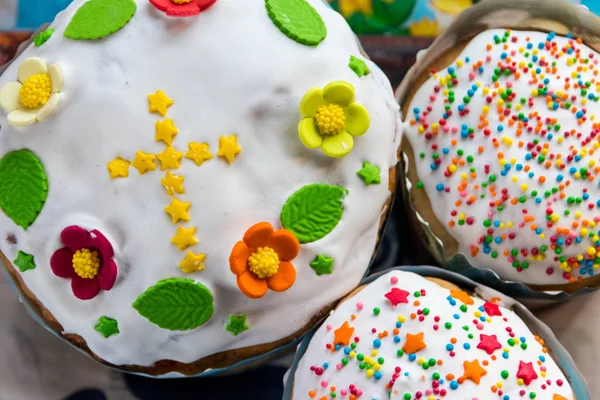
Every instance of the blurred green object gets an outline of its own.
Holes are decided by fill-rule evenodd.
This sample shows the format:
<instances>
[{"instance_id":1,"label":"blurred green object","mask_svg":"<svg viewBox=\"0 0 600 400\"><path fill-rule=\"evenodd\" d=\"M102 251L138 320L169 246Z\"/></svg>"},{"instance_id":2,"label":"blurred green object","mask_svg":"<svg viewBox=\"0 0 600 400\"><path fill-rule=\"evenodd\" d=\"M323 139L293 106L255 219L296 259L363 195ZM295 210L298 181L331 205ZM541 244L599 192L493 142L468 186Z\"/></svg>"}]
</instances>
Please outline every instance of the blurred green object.
<instances>
[{"instance_id":1,"label":"blurred green object","mask_svg":"<svg viewBox=\"0 0 600 400\"><path fill-rule=\"evenodd\" d=\"M344 15L346 10L351 13L347 18L348 22L354 31L359 34L382 34L386 33L393 34L405 35L409 33L409 29L403 26L411 15L418 0L334 0L330 2L334 9L341 11ZM372 10L372 15L367 15L371 12L365 12L367 9ZM355 12L349 11L354 9Z\"/></svg>"}]
</instances>

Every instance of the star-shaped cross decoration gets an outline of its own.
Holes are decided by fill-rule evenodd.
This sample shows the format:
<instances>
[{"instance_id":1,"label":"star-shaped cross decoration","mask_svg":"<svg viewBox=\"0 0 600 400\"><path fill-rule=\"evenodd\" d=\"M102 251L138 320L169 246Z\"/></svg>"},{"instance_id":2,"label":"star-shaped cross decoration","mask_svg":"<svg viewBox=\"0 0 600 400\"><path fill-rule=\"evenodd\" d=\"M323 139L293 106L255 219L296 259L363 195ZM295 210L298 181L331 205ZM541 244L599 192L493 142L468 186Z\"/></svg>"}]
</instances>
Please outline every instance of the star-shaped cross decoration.
<instances>
[{"instance_id":1,"label":"star-shaped cross decoration","mask_svg":"<svg viewBox=\"0 0 600 400\"><path fill-rule=\"evenodd\" d=\"M194 236L196 231L196 227L188 228L178 227L176 235L171 239L171 243L176 244L179 250L184 250L188 247L197 244L198 242L197 238Z\"/></svg>"},{"instance_id":2,"label":"star-shaped cross decoration","mask_svg":"<svg viewBox=\"0 0 600 400\"><path fill-rule=\"evenodd\" d=\"M179 263L179 267L180 267L182 271L188 274L195 272L204 271L205 267L203 263L206 258L206 254L196 254L190 251L188 251L184 260Z\"/></svg>"},{"instance_id":3,"label":"star-shaped cross decoration","mask_svg":"<svg viewBox=\"0 0 600 400\"><path fill-rule=\"evenodd\" d=\"M149 106L149 112L151 113L156 112L163 116L167 115L167 109L173 104L173 100L168 97L163 91L159 90L154 94L148 94Z\"/></svg>"},{"instance_id":4,"label":"star-shaped cross decoration","mask_svg":"<svg viewBox=\"0 0 600 400\"><path fill-rule=\"evenodd\" d=\"M225 158L231 164L234 160L236 155L242 151L241 147L237 144L237 136L235 135L228 136L230 137L222 136L220 139L220 146L218 152L218 156Z\"/></svg>"},{"instance_id":5,"label":"star-shaped cross decoration","mask_svg":"<svg viewBox=\"0 0 600 400\"><path fill-rule=\"evenodd\" d=\"M356 172L364 181L366 185L377 184L381 184L380 172L380 168L375 165L368 162L363 162L363 168Z\"/></svg>"},{"instance_id":6,"label":"star-shaped cross decoration","mask_svg":"<svg viewBox=\"0 0 600 400\"><path fill-rule=\"evenodd\" d=\"M363 60L358 58L354 56L351 56L350 59L349 67L355 72L358 77L361 77L366 76L370 74L370 71L366 64Z\"/></svg>"},{"instance_id":7,"label":"star-shaped cross decoration","mask_svg":"<svg viewBox=\"0 0 600 400\"><path fill-rule=\"evenodd\" d=\"M145 153L140 151L136 151L136 156L131 165L138 170L138 172L142 175L149 171L152 171L156 169L155 158L157 157L153 154Z\"/></svg>"},{"instance_id":8,"label":"star-shaped cross decoration","mask_svg":"<svg viewBox=\"0 0 600 400\"><path fill-rule=\"evenodd\" d=\"M181 220L186 221L190 221L189 209L192 203L186 202L182 202L175 198L173 198L171 204L165 208L165 212L171 216L173 224L177 223Z\"/></svg>"},{"instance_id":9,"label":"star-shaped cross decoration","mask_svg":"<svg viewBox=\"0 0 600 400\"><path fill-rule=\"evenodd\" d=\"M334 341L334 345L341 344L346 345L346 346L350 344L351 337L354 332L354 328L349 325L348 321L345 321L340 328L334 331L335 338Z\"/></svg>"},{"instance_id":10,"label":"star-shaped cross decoration","mask_svg":"<svg viewBox=\"0 0 600 400\"><path fill-rule=\"evenodd\" d=\"M229 332L234 336L238 336L240 333L249 329L249 327L246 322L247 316L245 315L230 315L229 320L225 328Z\"/></svg>"},{"instance_id":11,"label":"star-shaped cross decoration","mask_svg":"<svg viewBox=\"0 0 600 400\"><path fill-rule=\"evenodd\" d=\"M103 316L100 317L97 325L95 325L95 330L99 331L106 339L113 335L120 333L118 327L118 322L114 319Z\"/></svg>"},{"instance_id":12,"label":"star-shaped cross decoration","mask_svg":"<svg viewBox=\"0 0 600 400\"><path fill-rule=\"evenodd\" d=\"M170 146L172 143L174 136L178 134L178 130L175 126L171 118L166 118L165 120L156 122L156 136L155 138L157 142L162 141Z\"/></svg>"},{"instance_id":13,"label":"star-shaped cross decoration","mask_svg":"<svg viewBox=\"0 0 600 400\"><path fill-rule=\"evenodd\" d=\"M408 303L408 299L407 298L410 293L406 291L396 288L392 288L391 291L385 294L385 297L390 300L390 301L393 307L401 303Z\"/></svg>"},{"instance_id":14,"label":"star-shaped cross decoration","mask_svg":"<svg viewBox=\"0 0 600 400\"><path fill-rule=\"evenodd\" d=\"M498 305L494 303L487 301L483 306L484 309L486 313L490 316L502 316L502 314Z\"/></svg>"},{"instance_id":15,"label":"star-shaped cross decoration","mask_svg":"<svg viewBox=\"0 0 600 400\"><path fill-rule=\"evenodd\" d=\"M334 259L326 256L322 254L318 254L314 260L309 263L310 267L314 270L317 275L327 275L332 273L333 267Z\"/></svg>"},{"instance_id":16,"label":"star-shaped cross decoration","mask_svg":"<svg viewBox=\"0 0 600 400\"><path fill-rule=\"evenodd\" d=\"M478 360L474 360L470 362L468 361L464 361L464 370L463 379L471 379L474 383L479 384L481 377L487 374L487 371L481 367Z\"/></svg>"},{"instance_id":17,"label":"star-shaped cross decoration","mask_svg":"<svg viewBox=\"0 0 600 400\"><path fill-rule=\"evenodd\" d=\"M533 380L539 378L533 367L533 362L526 363L520 360L519 365L517 373L517 378L522 379L525 385L529 385Z\"/></svg>"},{"instance_id":18,"label":"star-shaped cross decoration","mask_svg":"<svg viewBox=\"0 0 600 400\"><path fill-rule=\"evenodd\" d=\"M423 339L425 334L422 332L415 334L406 333L406 340L402 348L403 351L408 354L414 354L421 350L425 349L427 346Z\"/></svg>"},{"instance_id":19,"label":"star-shaped cross decoration","mask_svg":"<svg viewBox=\"0 0 600 400\"><path fill-rule=\"evenodd\" d=\"M18 253L17 257L13 262L14 265L17 266L20 271L20 272L24 272L28 270L36 269L36 265L34 260L34 256L23 252L22 251L18 251Z\"/></svg>"},{"instance_id":20,"label":"star-shaped cross decoration","mask_svg":"<svg viewBox=\"0 0 600 400\"><path fill-rule=\"evenodd\" d=\"M180 161L184 154L176 150L172 146L168 146L163 152L157 154L157 158L161 161L161 170L174 169L178 169L180 166Z\"/></svg>"},{"instance_id":21,"label":"star-shaped cross decoration","mask_svg":"<svg viewBox=\"0 0 600 400\"><path fill-rule=\"evenodd\" d=\"M493 355L494 351L502 348L502 346L497 340L497 335L490 335L480 334L480 343L476 347L485 351L489 355Z\"/></svg>"},{"instance_id":22,"label":"star-shaped cross decoration","mask_svg":"<svg viewBox=\"0 0 600 400\"><path fill-rule=\"evenodd\" d=\"M129 168L131 164L130 162L122 158L117 158L107 164L111 180L121 177L125 178L129 176Z\"/></svg>"},{"instance_id":23,"label":"star-shaped cross decoration","mask_svg":"<svg viewBox=\"0 0 600 400\"><path fill-rule=\"evenodd\" d=\"M164 187L168 195L172 196L176 193L182 194L186 192L183 186L183 182L185 177L172 174L169 170L166 175L161 181L162 186Z\"/></svg>"},{"instance_id":24,"label":"star-shaped cross decoration","mask_svg":"<svg viewBox=\"0 0 600 400\"><path fill-rule=\"evenodd\" d=\"M213 154L209 151L209 147L207 143L197 143L193 142L188 144L188 151L185 155L185 157L195 162L196 166L202 166L203 162L209 160L213 158Z\"/></svg>"}]
</instances>

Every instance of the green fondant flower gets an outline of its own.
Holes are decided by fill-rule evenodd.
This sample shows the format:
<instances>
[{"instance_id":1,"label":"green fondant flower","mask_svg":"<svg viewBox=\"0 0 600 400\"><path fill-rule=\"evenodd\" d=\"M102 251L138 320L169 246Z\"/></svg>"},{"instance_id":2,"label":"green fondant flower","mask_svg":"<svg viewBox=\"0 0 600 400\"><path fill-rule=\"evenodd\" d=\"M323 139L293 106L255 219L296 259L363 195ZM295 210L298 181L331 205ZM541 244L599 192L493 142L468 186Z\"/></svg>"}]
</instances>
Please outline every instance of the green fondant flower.
<instances>
[{"instance_id":1,"label":"green fondant flower","mask_svg":"<svg viewBox=\"0 0 600 400\"><path fill-rule=\"evenodd\" d=\"M329 84L322 89L318 88L312 88L305 95L300 104L300 113L304 117L300 122L298 128L300 139L305 146L312 149L320 147L326 155L336 158L345 156L352 151L354 144L353 136L363 135L368 129L370 125L370 117L368 111L358 103L354 102L354 88L350 83L343 81L336 81Z\"/></svg>"}]
</instances>

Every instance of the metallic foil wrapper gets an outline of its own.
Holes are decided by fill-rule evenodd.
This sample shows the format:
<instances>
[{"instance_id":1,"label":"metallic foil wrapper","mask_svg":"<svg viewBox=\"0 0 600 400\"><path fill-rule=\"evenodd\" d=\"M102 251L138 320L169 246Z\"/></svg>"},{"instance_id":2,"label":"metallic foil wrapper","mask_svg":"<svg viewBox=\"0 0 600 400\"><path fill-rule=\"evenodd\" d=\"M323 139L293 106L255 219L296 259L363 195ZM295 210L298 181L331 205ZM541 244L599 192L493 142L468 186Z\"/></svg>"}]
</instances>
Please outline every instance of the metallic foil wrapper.
<instances>
[{"instance_id":1,"label":"metallic foil wrapper","mask_svg":"<svg viewBox=\"0 0 600 400\"><path fill-rule=\"evenodd\" d=\"M436 59L447 50L460 42L470 39L486 30L500 28L505 29L530 30L547 32L552 31L561 35L572 34L583 39L584 43L600 53L600 18L588 11L585 7L574 5L563 0L505 0L501 1L485 0L463 12L432 44L428 49L419 53L415 64L409 71L396 92L396 99L402 105L411 91L416 78L428 72L427 68L431 61ZM538 291L520 282L502 280L493 270L471 266L462 254L456 254L450 259L445 259L441 241L431 230L429 226L411 206L409 192L411 184L407 177L408 162L405 155L404 162L405 168L401 168L400 190L402 190L409 219L416 229L421 240L430 251L438 263L446 268L459 273L517 299L530 307L541 307L566 300L599 289L600 287L586 287L571 293L558 290Z\"/></svg>"},{"instance_id":2,"label":"metallic foil wrapper","mask_svg":"<svg viewBox=\"0 0 600 400\"><path fill-rule=\"evenodd\" d=\"M363 285L369 284L391 270L396 270L415 273L422 276L442 279L474 293L483 299L489 300L496 297L501 299L505 307L515 312L527 325L534 333L544 339L546 347L554 360L568 379L577 400L592 400L584 378L577 368L573 360L569 354L559 342L549 327L534 316L524 305L509 297L495 290L480 284L457 273L430 266L404 266L390 269L370 276L363 281ZM286 374L284 381L285 386L283 400L291 400L294 376L299 363L305 352L316 329L309 333L298 346L296 355L291 368Z\"/></svg>"}]
</instances>

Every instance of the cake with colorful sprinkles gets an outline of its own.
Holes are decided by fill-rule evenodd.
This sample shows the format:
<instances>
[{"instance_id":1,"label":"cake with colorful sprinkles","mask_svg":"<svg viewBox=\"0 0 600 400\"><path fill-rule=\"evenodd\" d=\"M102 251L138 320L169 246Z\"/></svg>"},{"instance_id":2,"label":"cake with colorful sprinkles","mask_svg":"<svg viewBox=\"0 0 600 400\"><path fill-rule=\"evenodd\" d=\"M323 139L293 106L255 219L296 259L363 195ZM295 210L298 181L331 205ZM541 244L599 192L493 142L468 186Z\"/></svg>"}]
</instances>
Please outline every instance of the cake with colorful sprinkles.
<instances>
[{"instance_id":1,"label":"cake with colorful sprinkles","mask_svg":"<svg viewBox=\"0 0 600 400\"><path fill-rule=\"evenodd\" d=\"M98 360L119 369L153 375L196 375L208 369L226 369L282 348L313 326L316 320L358 285L370 264L391 199L401 136L400 114L388 79L364 54L345 20L320 0L76 0L13 62L0 79L0 253L16 287L32 309L51 329Z\"/></svg>"},{"instance_id":2,"label":"cake with colorful sprinkles","mask_svg":"<svg viewBox=\"0 0 600 400\"><path fill-rule=\"evenodd\" d=\"M460 253L471 266L493 270L502 280L522 282L538 290L558 290L573 291L581 287L597 285L600 262L600 149L600 121L595 118L600 109L599 54L572 35L560 36L552 32L524 31L496 29L486 31L451 48L428 66L430 73L416 79L411 93L403 106L406 130L403 148L408 157L408 178L411 188L411 203L419 218L431 231L443 252L433 251L445 263L450 263Z\"/></svg>"},{"instance_id":3,"label":"cake with colorful sprinkles","mask_svg":"<svg viewBox=\"0 0 600 400\"><path fill-rule=\"evenodd\" d=\"M477 287L474 293L469 293L450 283L437 279L425 278L411 272L393 271L380 277L343 301L315 333L293 374L292 399L397 400L466 400L489 399L511 400L522 399L553 400L575 400L569 382L553 358L542 337L536 336L522 319L504 303L509 298L487 297L485 288Z\"/></svg>"}]
</instances>

